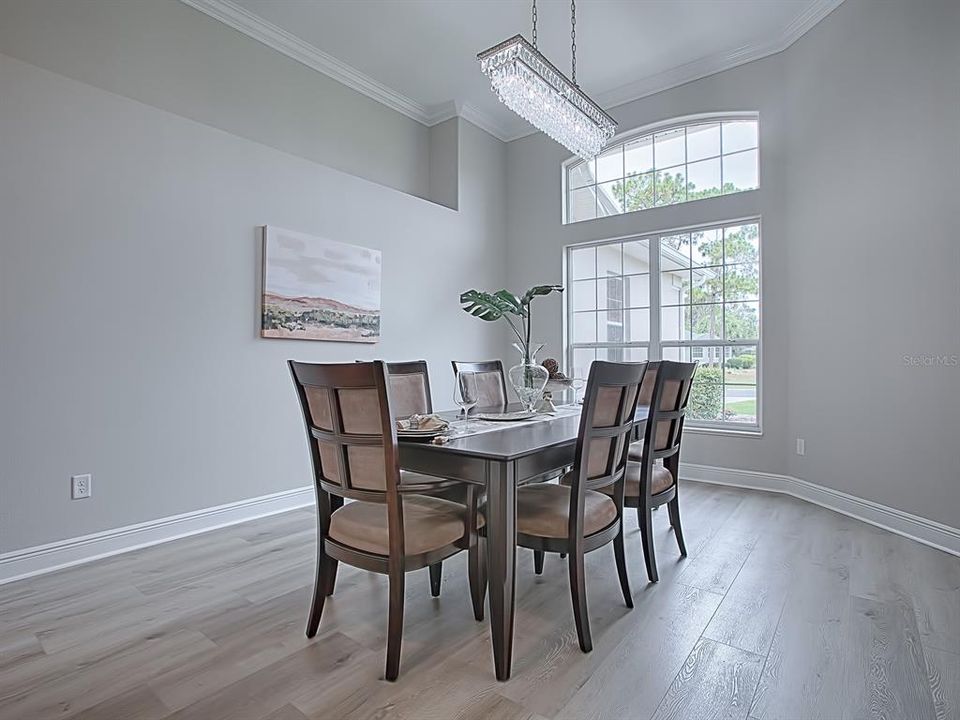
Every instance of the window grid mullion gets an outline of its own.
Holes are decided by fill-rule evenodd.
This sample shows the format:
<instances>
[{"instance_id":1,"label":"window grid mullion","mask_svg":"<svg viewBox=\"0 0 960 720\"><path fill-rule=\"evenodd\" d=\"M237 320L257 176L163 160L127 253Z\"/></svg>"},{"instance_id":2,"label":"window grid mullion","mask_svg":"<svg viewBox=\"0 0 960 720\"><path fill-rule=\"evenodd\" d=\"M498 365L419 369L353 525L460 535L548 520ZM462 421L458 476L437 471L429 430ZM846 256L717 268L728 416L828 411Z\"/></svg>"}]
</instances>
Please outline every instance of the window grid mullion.
<instances>
[{"instance_id":1,"label":"window grid mullion","mask_svg":"<svg viewBox=\"0 0 960 720\"><path fill-rule=\"evenodd\" d=\"M726 285L725 281L726 273L726 228L721 229L721 257L722 261L721 270L721 318L722 326L721 333L724 340L727 340L726 321ZM721 379L721 420L726 422L726 371L725 367L726 359L726 346L721 347L721 363L720 367ZM722 141L722 124L721 126L721 143ZM722 159L721 161L721 174L722 172Z\"/></svg>"},{"instance_id":2,"label":"window grid mullion","mask_svg":"<svg viewBox=\"0 0 960 720\"><path fill-rule=\"evenodd\" d=\"M650 334L653 350L653 359L658 360L662 359L661 340L661 300L660 277L660 258L661 236L657 235L648 241L649 253L650 279L650 296L649 301L651 310L650 323Z\"/></svg>"}]
</instances>

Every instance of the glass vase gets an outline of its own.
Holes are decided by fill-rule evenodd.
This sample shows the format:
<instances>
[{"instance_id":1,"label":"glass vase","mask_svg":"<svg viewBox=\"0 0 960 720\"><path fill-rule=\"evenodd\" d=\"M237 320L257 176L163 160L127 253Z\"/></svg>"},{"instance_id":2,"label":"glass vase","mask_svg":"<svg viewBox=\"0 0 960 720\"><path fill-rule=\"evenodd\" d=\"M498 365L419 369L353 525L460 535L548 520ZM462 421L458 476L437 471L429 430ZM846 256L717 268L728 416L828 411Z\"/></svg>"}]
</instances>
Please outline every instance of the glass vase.
<instances>
[{"instance_id":1,"label":"glass vase","mask_svg":"<svg viewBox=\"0 0 960 720\"><path fill-rule=\"evenodd\" d=\"M542 399L544 390L549 378L549 373L546 368L536 362L536 353L542 349L543 345L538 343L532 343L526 347L518 343L514 343L514 347L521 353L521 363L510 368L507 375L521 403L526 410L532 412L536 410Z\"/></svg>"}]
</instances>

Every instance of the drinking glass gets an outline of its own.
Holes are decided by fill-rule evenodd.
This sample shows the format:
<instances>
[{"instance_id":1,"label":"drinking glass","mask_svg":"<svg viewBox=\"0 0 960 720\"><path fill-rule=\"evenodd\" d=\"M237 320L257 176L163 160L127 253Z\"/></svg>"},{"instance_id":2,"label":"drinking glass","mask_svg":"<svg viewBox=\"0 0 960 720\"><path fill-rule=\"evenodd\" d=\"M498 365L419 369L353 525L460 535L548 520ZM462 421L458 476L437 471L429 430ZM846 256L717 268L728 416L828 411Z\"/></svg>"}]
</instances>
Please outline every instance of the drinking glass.
<instances>
[{"instance_id":1,"label":"drinking glass","mask_svg":"<svg viewBox=\"0 0 960 720\"><path fill-rule=\"evenodd\" d=\"M471 407L472 408L478 403L478 385L476 373L467 371L462 371L457 374L454 393L454 401L461 409L461 416L465 419Z\"/></svg>"},{"instance_id":2,"label":"drinking glass","mask_svg":"<svg viewBox=\"0 0 960 720\"><path fill-rule=\"evenodd\" d=\"M584 368L574 368L573 371L570 384L574 394L574 400L573 404L576 405L581 402L578 398L580 390L585 386L586 382L585 378L588 371Z\"/></svg>"}]
</instances>

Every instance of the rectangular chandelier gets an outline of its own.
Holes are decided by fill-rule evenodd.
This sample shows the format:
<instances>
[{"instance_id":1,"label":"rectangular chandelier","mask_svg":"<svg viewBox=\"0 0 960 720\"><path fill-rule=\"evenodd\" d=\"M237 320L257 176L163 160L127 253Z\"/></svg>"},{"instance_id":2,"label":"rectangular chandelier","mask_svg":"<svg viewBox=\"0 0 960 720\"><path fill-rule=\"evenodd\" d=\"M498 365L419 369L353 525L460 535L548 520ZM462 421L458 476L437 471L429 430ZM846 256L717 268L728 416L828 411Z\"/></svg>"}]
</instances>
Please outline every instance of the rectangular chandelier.
<instances>
[{"instance_id":1,"label":"rectangular chandelier","mask_svg":"<svg viewBox=\"0 0 960 720\"><path fill-rule=\"evenodd\" d=\"M586 160L591 160L598 155L616 131L616 122L551 63L521 35L517 35L477 55L482 71L490 78L492 89L506 106L575 154Z\"/></svg>"}]
</instances>

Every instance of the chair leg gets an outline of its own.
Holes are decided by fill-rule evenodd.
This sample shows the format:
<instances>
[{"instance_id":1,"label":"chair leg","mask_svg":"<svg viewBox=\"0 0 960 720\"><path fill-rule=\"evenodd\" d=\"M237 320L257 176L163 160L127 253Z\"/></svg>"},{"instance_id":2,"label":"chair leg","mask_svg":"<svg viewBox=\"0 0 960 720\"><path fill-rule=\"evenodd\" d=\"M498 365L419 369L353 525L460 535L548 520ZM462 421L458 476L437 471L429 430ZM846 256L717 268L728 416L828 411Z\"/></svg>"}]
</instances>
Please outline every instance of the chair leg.
<instances>
[{"instance_id":1,"label":"chair leg","mask_svg":"<svg viewBox=\"0 0 960 720\"><path fill-rule=\"evenodd\" d=\"M687 552L683 536L680 518L679 503L678 496L675 496L668 504L668 508L671 526L673 527L676 540L682 557L687 557Z\"/></svg>"},{"instance_id":2,"label":"chair leg","mask_svg":"<svg viewBox=\"0 0 960 720\"><path fill-rule=\"evenodd\" d=\"M318 553L314 591L309 612L306 630L306 637L311 638L316 637L326 598L330 593L332 586L332 577L336 569L336 562L321 550Z\"/></svg>"},{"instance_id":3,"label":"chair leg","mask_svg":"<svg viewBox=\"0 0 960 720\"><path fill-rule=\"evenodd\" d=\"M582 550L570 552L568 561L570 586L575 621L580 647L583 652L591 652L592 644L587 609L585 580L584 557Z\"/></svg>"},{"instance_id":4,"label":"chair leg","mask_svg":"<svg viewBox=\"0 0 960 720\"><path fill-rule=\"evenodd\" d=\"M621 589L624 597L625 603L628 608L633 608L634 604L632 599L632 595L629 584L625 554L623 532L621 523L621 529L619 534L614 538L613 543L616 563Z\"/></svg>"},{"instance_id":5,"label":"chair leg","mask_svg":"<svg viewBox=\"0 0 960 720\"><path fill-rule=\"evenodd\" d=\"M481 622L484 618L484 602L486 591L485 556L485 549L482 540L478 540L468 551L468 573L471 598L475 619Z\"/></svg>"},{"instance_id":6,"label":"chair leg","mask_svg":"<svg viewBox=\"0 0 960 720\"><path fill-rule=\"evenodd\" d=\"M389 573L389 612L385 680L392 681L397 679L399 672L403 623L405 582L404 571Z\"/></svg>"},{"instance_id":7,"label":"chair leg","mask_svg":"<svg viewBox=\"0 0 960 720\"><path fill-rule=\"evenodd\" d=\"M429 572L432 597L440 597L442 571L442 561L429 566Z\"/></svg>"},{"instance_id":8,"label":"chair leg","mask_svg":"<svg viewBox=\"0 0 960 720\"><path fill-rule=\"evenodd\" d=\"M328 583L326 593L327 596L332 596L334 592L337 577L337 573L339 562L332 558L328 558L330 569L328 575Z\"/></svg>"},{"instance_id":9,"label":"chair leg","mask_svg":"<svg viewBox=\"0 0 960 720\"><path fill-rule=\"evenodd\" d=\"M650 582L658 582L659 578L656 563L653 530L653 523L650 509L645 510L638 507L638 515L645 562L648 578Z\"/></svg>"},{"instance_id":10,"label":"chair leg","mask_svg":"<svg viewBox=\"0 0 960 720\"><path fill-rule=\"evenodd\" d=\"M544 551L538 550L534 550L534 566L535 574L542 575L544 563Z\"/></svg>"}]
</instances>

